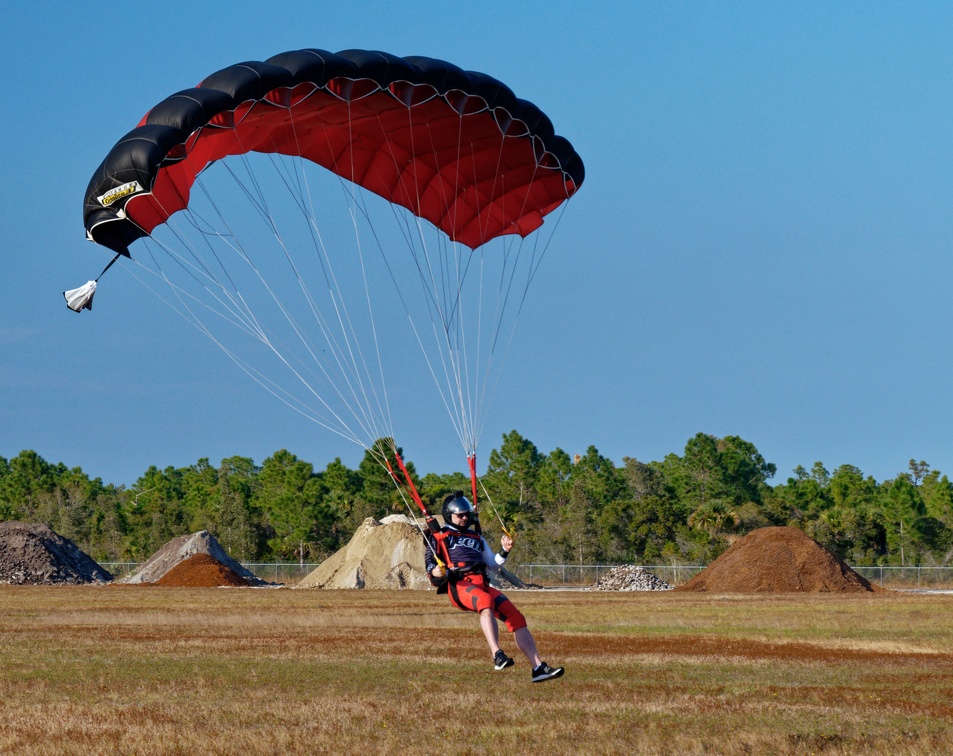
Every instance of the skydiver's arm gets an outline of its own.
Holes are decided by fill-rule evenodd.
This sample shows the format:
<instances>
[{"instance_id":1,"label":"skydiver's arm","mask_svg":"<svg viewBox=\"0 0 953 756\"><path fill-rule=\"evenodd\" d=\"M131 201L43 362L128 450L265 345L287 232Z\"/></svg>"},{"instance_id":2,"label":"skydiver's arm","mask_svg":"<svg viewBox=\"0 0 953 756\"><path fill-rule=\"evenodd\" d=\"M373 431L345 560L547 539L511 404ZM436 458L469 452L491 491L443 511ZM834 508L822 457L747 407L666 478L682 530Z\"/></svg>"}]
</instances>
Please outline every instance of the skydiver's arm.
<instances>
[{"instance_id":1,"label":"skydiver's arm","mask_svg":"<svg viewBox=\"0 0 953 756\"><path fill-rule=\"evenodd\" d=\"M498 553L494 553L492 549L487 542L485 538L482 538L483 547L482 556L484 563L491 567L499 567L503 565L508 555L508 550L502 550Z\"/></svg>"}]
</instances>

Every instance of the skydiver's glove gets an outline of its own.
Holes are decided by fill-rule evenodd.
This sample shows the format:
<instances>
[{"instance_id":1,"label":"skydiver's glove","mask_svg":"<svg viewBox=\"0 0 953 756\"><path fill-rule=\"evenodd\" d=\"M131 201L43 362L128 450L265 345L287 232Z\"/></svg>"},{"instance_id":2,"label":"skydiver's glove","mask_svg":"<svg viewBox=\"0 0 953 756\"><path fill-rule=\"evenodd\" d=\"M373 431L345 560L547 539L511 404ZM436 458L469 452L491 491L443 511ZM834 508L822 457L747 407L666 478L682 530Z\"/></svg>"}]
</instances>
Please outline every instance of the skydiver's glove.
<instances>
[{"instance_id":1,"label":"skydiver's glove","mask_svg":"<svg viewBox=\"0 0 953 756\"><path fill-rule=\"evenodd\" d=\"M430 581L433 586L439 587L448 582L447 570L441 565L437 565L428 575Z\"/></svg>"}]
</instances>

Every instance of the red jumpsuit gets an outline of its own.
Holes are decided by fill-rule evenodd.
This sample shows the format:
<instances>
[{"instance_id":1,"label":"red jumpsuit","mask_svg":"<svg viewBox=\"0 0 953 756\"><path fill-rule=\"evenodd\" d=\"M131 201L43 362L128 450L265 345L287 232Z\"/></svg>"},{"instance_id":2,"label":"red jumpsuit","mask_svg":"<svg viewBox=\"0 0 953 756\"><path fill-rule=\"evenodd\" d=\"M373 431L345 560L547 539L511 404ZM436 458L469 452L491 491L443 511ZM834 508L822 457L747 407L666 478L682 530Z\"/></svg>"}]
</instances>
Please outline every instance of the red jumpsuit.
<instances>
[{"instance_id":1,"label":"red jumpsuit","mask_svg":"<svg viewBox=\"0 0 953 756\"><path fill-rule=\"evenodd\" d=\"M496 617L504 622L511 633L527 626L526 620L507 597L489 584L486 574L486 566L499 567L506 561L503 554L495 554L482 536L469 529L461 530L451 525L445 525L441 530L450 561L446 583L438 586L438 590L445 586L452 604L460 610L479 612L490 608ZM437 563L433 551L439 552L434 535L428 535L433 549L429 549L425 558L429 575Z\"/></svg>"}]
</instances>

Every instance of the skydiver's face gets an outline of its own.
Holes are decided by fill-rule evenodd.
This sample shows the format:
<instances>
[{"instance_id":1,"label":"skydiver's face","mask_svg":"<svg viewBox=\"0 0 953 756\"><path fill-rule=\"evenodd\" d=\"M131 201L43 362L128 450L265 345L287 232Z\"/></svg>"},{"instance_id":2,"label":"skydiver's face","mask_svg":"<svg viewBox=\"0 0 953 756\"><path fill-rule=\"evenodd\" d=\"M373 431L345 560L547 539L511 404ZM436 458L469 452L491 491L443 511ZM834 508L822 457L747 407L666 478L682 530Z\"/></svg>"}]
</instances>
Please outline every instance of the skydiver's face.
<instances>
[{"instance_id":1,"label":"skydiver's face","mask_svg":"<svg viewBox=\"0 0 953 756\"><path fill-rule=\"evenodd\" d=\"M451 520L452 524L459 528L463 528L464 529L468 527L470 522L470 513L451 513Z\"/></svg>"}]
</instances>

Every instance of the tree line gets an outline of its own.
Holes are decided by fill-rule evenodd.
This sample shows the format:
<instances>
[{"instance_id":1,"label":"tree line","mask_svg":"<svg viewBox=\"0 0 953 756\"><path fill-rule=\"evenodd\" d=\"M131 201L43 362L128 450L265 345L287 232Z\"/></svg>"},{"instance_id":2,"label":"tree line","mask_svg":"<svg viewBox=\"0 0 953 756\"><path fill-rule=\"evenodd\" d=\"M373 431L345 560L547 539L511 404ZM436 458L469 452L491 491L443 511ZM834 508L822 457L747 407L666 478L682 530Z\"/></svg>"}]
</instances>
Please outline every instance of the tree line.
<instances>
[{"instance_id":1,"label":"tree line","mask_svg":"<svg viewBox=\"0 0 953 756\"><path fill-rule=\"evenodd\" d=\"M760 527L783 524L797 527L852 565L946 565L953 556L953 484L924 461L909 460L908 470L881 484L849 464L830 471L816 461L809 471L799 465L785 483L771 485L777 467L765 461L753 444L733 435L719 438L701 432L688 441L681 455L671 453L660 461L644 462L625 456L620 467L592 446L575 457L558 448L546 454L514 429L489 456L486 474L481 478L481 520L485 531L495 541L504 525L519 541L512 563L709 563L740 536ZM319 561L344 545L364 519L397 513L414 514L386 471L369 451L355 470L335 459L322 470L282 449L258 464L246 457L225 458L215 467L205 457L187 468L149 468L130 489L89 478L81 469L48 462L32 450L8 460L0 456L0 519L45 523L101 562L145 560L172 537L209 529L234 558L244 562ZM463 473L418 475L411 462L407 470L433 514L448 491L471 488Z\"/></svg>"}]
</instances>

